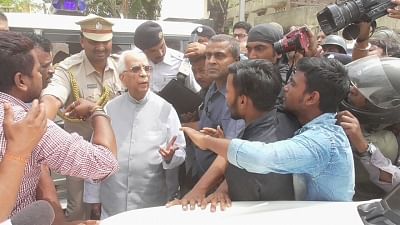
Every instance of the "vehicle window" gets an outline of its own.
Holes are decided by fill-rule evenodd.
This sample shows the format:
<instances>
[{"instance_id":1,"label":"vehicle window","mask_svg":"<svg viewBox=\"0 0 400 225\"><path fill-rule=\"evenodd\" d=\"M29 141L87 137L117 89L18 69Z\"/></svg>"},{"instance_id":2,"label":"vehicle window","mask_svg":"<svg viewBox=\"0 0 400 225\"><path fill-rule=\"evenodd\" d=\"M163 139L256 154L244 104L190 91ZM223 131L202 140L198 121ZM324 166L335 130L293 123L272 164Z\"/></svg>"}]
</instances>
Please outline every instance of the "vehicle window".
<instances>
[{"instance_id":1,"label":"vehicle window","mask_svg":"<svg viewBox=\"0 0 400 225\"><path fill-rule=\"evenodd\" d=\"M166 45L170 48L174 49L178 51L181 51L180 41L173 38L170 38L166 37L165 40L166 41Z\"/></svg>"}]
</instances>

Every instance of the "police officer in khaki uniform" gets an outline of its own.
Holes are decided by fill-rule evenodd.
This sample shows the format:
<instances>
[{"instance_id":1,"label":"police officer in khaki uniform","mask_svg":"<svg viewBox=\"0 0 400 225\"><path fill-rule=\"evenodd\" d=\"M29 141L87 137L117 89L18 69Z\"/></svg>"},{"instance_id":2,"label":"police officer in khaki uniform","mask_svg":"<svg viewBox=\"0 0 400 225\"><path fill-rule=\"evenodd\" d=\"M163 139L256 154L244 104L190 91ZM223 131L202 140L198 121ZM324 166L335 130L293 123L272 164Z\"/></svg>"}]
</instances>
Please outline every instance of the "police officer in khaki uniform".
<instances>
[{"instance_id":1,"label":"police officer in khaki uniform","mask_svg":"<svg viewBox=\"0 0 400 225\"><path fill-rule=\"evenodd\" d=\"M67 58L56 66L54 75L50 83L47 88L43 90L41 100L45 103L47 115L49 119L54 119L58 111L62 108L66 108L71 105L74 106L82 101L78 99L85 99L92 102L96 102L100 106L104 106L108 100L115 96L123 90L116 68L116 61L111 57L112 41L113 34L112 29L113 23L101 17L94 15L89 15L84 19L76 23L81 26L81 45L83 49L81 52ZM85 219L89 219L90 213L86 212L89 207L86 207L82 201L83 191L83 180L73 177L67 177L67 195L68 201L66 215L68 221ZM64 116L64 127L67 132L77 132L87 140L90 140L92 133L92 129L88 121L73 119Z\"/></svg>"}]
</instances>

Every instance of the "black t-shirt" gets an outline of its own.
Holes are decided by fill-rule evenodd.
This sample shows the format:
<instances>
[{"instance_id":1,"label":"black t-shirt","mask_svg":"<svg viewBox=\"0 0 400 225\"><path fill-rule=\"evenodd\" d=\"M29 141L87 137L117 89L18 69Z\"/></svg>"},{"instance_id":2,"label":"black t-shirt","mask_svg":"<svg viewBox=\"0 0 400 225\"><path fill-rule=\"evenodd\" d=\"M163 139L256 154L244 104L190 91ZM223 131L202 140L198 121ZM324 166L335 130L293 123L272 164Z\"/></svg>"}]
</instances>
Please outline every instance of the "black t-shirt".
<instances>
[{"instance_id":1,"label":"black t-shirt","mask_svg":"<svg viewBox=\"0 0 400 225\"><path fill-rule=\"evenodd\" d=\"M283 200L294 200L293 178L291 174L282 174L272 173L264 174L250 173L231 164L229 164L225 175L228 185L230 198L234 201L260 201ZM252 141L259 141L269 143L293 137L295 131L300 128L298 121L291 115L284 112L276 108L267 113L257 120L245 127L240 139Z\"/></svg>"}]
</instances>

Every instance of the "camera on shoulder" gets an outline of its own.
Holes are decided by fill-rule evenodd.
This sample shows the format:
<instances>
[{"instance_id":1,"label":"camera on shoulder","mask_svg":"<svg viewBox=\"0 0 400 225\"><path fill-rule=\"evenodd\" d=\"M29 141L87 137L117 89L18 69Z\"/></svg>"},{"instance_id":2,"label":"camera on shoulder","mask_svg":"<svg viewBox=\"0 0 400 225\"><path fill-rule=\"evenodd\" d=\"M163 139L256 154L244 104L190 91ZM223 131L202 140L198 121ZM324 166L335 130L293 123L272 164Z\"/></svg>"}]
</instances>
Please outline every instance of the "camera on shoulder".
<instances>
[{"instance_id":1,"label":"camera on shoulder","mask_svg":"<svg viewBox=\"0 0 400 225\"><path fill-rule=\"evenodd\" d=\"M389 8L393 8L397 5L393 3L392 4L391 0L348 0L340 3L328 5L326 8L317 13L317 19L320 26L323 32L327 35L331 34L340 30L344 28L343 33L343 37L349 40L357 38L359 33L358 26L354 24L361 22L373 22L377 19L387 14L388 14L387 9Z\"/></svg>"}]
</instances>

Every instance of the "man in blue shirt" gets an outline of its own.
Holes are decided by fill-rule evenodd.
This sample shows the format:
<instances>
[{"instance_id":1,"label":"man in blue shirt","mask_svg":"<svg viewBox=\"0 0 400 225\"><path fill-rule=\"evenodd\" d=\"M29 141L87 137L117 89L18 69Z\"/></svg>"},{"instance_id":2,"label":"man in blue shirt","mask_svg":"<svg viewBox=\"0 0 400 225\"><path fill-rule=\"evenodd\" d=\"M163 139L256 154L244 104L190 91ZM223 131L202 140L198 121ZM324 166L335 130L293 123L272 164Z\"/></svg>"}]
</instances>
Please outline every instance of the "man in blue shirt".
<instances>
[{"instance_id":1,"label":"man in blue shirt","mask_svg":"<svg viewBox=\"0 0 400 225\"><path fill-rule=\"evenodd\" d=\"M287 173L300 174L306 181L306 200L323 201L351 201L354 193L354 166L350 144L342 128L336 124L335 115L338 103L343 100L350 88L350 83L343 65L335 60L320 58L306 58L300 60L297 65L297 70L284 88L284 109L296 116L303 127L298 130L293 138L268 144L260 142L253 142L236 139L231 140L214 138L200 133L188 128L183 128L184 131L200 149L208 149L228 159L231 164L251 172L264 174L273 172L287 174Z\"/></svg>"},{"instance_id":2,"label":"man in blue shirt","mask_svg":"<svg viewBox=\"0 0 400 225\"><path fill-rule=\"evenodd\" d=\"M275 106L276 100L282 88L282 84L280 74L278 68L271 63L265 60L245 60L232 64L228 67L229 73L226 83L226 103L233 119L243 119L246 125L243 131L239 134L238 138L251 141L259 141L267 143L284 140L293 136L295 131L300 128L297 121L293 116L283 112ZM211 202L210 210L215 211L219 203L222 211L226 207L230 206L231 199L234 201L261 201L284 200L294 200L295 194L298 186L294 187L292 174L270 173L266 174L250 173L245 170L228 163L225 158L218 156L190 192L181 199L170 202L168 206L177 204L181 204L183 209L187 210L189 204L192 211L197 204L202 208L206 207L207 202ZM217 129L207 128L203 128L207 133L216 137L220 137ZM212 194L206 194L218 187ZM242 188L245 182L247 188Z\"/></svg>"},{"instance_id":3,"label":"man in blue shirt","mask_svg":"<svg viewBox=\"0 0 400 225\"><path fill-rule=\"evenodd\" d=\"M199 129L202 129L206 127L217 129L218 125L223 130L225 137L230 139L238 137L238 134L244 129L244 121L232 119L229 109L226 103L226 86L227 78L229 73L228 68L229 65L239 60L239 44L232 36L220 34L211 37L206 48L206 66L207 74L213 81L208 90L205 96L203 106L203 110L200 115L199 125ZM196 149L195 156L197 164L196 169L199 171L194 171L196 178L200 178L214 161L216 154L210 151L201 151Z\"/></svg>"}]
</instances>

